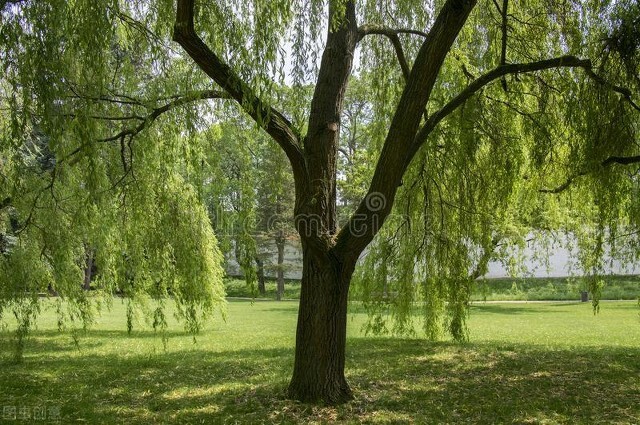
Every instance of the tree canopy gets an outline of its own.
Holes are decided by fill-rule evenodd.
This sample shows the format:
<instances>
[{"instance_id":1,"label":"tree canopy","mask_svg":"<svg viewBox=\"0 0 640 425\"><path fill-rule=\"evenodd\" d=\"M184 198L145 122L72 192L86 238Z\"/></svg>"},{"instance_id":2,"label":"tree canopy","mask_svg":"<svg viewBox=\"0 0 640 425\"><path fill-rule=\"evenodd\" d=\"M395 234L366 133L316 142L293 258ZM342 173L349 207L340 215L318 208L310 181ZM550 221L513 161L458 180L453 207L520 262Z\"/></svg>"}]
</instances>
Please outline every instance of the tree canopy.
<instances>
[{"instance_id":1,"label":"tree canopy","mask_svg":"<svg viewBox=\"0 0 640 425\"><path fill-rule=\"evenodd\" d=\"M0 163L0 249L0 315L12 310L25 331L37 310L37 294L52 290L71 301L67 318L90 322L90 300L80 286L86 247L95 250L103 301L117 291L132 301L155 298L154 326L162 326L165 295L175 298L189 329L196 331L202 318L222 304L221 257L205 206L208 184L216 183L220 195L220 170L211 164L233 143L235 156L248 155L239 138L223 147L211 127L240 112L278 145L290 163L295 189L295 224L303 242L304 266L295 371L289 393L296 398L342 401L351 396L343 376L346 300L355 269L355 291L367 300L373 331L412 332L411 310L416 300L424 306L424 331L434 338L446 327L456 339L464 339L469 282L485 273L489 259L517 262L517 254L507 246L523 246L530 237L550 240L559 232L570 235L583 268L593 277L592 290L597 293L605 252L628 261L638 261L640 212L639 179L640 4L630 0L395 0L158 1L144 0L10 0L1 2ZM383 317L388 305L393 305L391 327ZM337 215L338 199L345 208Z\"/></svg>"}]
</instances>

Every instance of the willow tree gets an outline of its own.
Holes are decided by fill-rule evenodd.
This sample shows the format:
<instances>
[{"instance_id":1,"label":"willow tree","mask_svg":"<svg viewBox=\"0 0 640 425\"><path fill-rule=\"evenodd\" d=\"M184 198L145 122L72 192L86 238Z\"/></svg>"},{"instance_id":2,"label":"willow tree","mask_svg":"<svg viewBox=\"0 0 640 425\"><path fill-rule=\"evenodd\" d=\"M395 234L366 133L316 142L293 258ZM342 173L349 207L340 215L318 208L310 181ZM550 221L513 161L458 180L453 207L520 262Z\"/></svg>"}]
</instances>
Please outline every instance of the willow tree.
<instances>
[{"instance_id":1,"label":"willow tree","mask_svg":"<svg viewBox=\"0 0 640 425\"><path fill-rule=\"evenodd\" d=\"M10 48L3 57L11 76L10 104L25 122L37 121L52 136L51 148L58 159L55 169L109 167L119 161L126 171L153 164L145 181L182 162L181 149L191 152L190 135L206 126L216 102L233 103L270 136L288 158L295 183L295 222L303 246L303 272L293 375L288 395L299 400L338 403L353 397L344 375L348 293L358 259L380 231L408 238L400 261L384 262L393 256L393 247L376 242L367 257L374 281L391 278L400 283L404 312L416 293L415 280L424 281L422 297L428 307L441 308L443 297L454 294L452 331L459 336L464 310L464 282L482 272L488 250L517 227L561 225L548 215L574 205L580 208L574 223L593 223L600 241L621 219L627 228L637 225L638 200L628 194L637 188L637 176L627 176L619 165L638 163L637 107L639 26L637 5L613 1L518 1L436 0L358 1L344 0L210 1L178 0L176 8L172 1L24 1L3 2L7 24L2 36ZM371 119L367 133L378 153L365 194L347 221L339 225L336 212L338 159L345 96L355 67L371 89ZM541 205L538 191L564 193L586 180L594 183L573 191L579 198L561 202L552 196ZM403 207L402 231L394 233L387 222L395 204ZM286 98L272 89L275 82L294 85ZM198 171L197 161L174 172L188 176ZM310 102L303 104L306 84L315 86ZM91 173L80 181L95 194ZM129 171L124 181L136 182ZM398 316L401 329L407 314Z\"/></svg>"}]
</instances>

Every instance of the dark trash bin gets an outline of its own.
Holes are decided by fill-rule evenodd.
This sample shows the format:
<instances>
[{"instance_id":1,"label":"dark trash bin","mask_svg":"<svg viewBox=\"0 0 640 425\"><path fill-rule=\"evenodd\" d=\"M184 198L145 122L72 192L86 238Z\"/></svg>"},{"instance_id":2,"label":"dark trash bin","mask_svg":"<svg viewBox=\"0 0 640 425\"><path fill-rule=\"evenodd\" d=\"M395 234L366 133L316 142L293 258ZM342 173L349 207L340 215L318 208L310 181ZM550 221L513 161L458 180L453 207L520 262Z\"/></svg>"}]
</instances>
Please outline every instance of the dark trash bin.
<instances>
[{"instance_id":1,"label":"dark trash bin","mask_svg":"<svg viewBox=\"0 0 640 425\"><path fill-rule=\"evenodd\" d=\"M581 302L588 302L588 292L586 291L581 291Z\"/></svg>"}]
</instances>

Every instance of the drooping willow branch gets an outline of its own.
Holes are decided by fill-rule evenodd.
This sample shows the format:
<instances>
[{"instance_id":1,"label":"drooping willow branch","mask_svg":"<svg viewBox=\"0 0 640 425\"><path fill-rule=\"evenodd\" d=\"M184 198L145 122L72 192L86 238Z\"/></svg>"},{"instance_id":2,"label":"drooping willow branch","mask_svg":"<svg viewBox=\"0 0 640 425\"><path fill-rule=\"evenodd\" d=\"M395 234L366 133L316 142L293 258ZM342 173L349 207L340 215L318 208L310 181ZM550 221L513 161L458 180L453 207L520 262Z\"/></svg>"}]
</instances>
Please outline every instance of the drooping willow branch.
<instances>
[{"instance_id":1,"label":"drooping willow branch","mask_svg":"<svg viewBox=\"0 0 640 425\"><path fill-rule=\"evenodd\" d=\"M539 189L539 193L557 194L562 192L569 188L574 181L578 178L586 175L593 171L584 170L577 173L567 178L565 182L558 186L554 188L550 189ZM636 156L624 157L616 156L612 156L606 159L600 163L600 167L606 167L610 166L614 164L627 165L638 163L640 163L640 155Z\"/></svg>"},{"instance_id":2,"label":"drooping willow branch","mask_svg":"<svg viewBox=\"0 0 640 425\"><path fill-rule=\"evenodd\" d=\"M501 236L494 236L491 241L490 246L485 248L474 269L469 275L469 281L473 281L486 274L487 270L488 264L493 258L494 253L496 248L500 245L502 238Z\"/></svg>"},{"instance_id":3,"label":"drooping willow branch","mask_svg":"<svg viewBox=\"0 0 640 425\"><path fill-rule=\"evenodd\" d=\"M81 94L75 86L71 84L68 84L68 88L73 93L67 98L76 99L89 100L99 102L105 102L120 105L145 106L143 102L139 100L126 95L112 94L112 96L103 95L97 96L89 96Z\"/></svg>"},{"instance_id":4,"label":"drooping willow branch","mask_svg":"<svg viewBox=\"0 0 640 425\"><path fill-rule=\"evenodd\" d=\"M229 99L229 94L215 90L204 90L191 93L175 98L171 101L159 107L153 108L150 113L145 116L140 116L134 115L127 117L120 117L120 119L128 118L132 120L137 120L141 121L138 125L124 129L116 134L102 139L97 140L97 142L108 142L119 141L123 143L126 137L133 137L149 127L158 117L164 113L189 103L200 100L211 99ZM59 162L63 162L76 155L94 141L89 141L84 143L60 160ZM95 116L94 119L114 120L119 117L105 117Z\"/></svg>"},{"instance_id":5,"label":"drooping willow branch","mask_svg":"<svg viewBox=\"0 0 640 425\"><path fill-rule=\"evenodd\" d=\"M405 80L409 78L410 69L402 44L399 37L399 34L409 34L418 35L427 39L428 34L421 31L409 29L396 29L375 25L368 25L364 25L358 28L359 41L367 35L382 35L387 37L391 42L393 46Z\"/></svg>"},{"instance_id":6,"label":"drooping willow branch","mask_svg":"<svg viewBox=\"0 0 640 425\"><path fill-rule=\"evenodd\" d=\"M640 106L632 100L632 92L627 88L618 86L607 81L602 77L595 73L591 67L587 67L589 68L584 68L588 76L603 86L609 88L609 89L622 95L625 99L632 107L638 111L640 111Z\"/></svg>"},{"instance_id":7,"label":"drooping willow branch","mask_svg":"<svg viewBox=\"0 0 640 425\"><path fill-rule=\"evenodd\" d=\"M551 135L547 127L542 124L533 114L520 109L509 102L499 99L483 93L483 97L493 102L504 105L507 108L515 113L531 122L534 126L538 128L544 136L547 141L551 143Z\"/></svg>"},{"instance_id":8,"label":"drooping willow branch","mask_svg":"<svg viewBox=\"0 0 640 425\"><path fill-rule=\"evenodd\" d=\"M125 25L135 30L144 37L152 44L156 44L167 50L177 54L176 50L160 36L151 30L143 23L135 19L131 16L119 10L109 7L108 9L112 13Z\"/></svg>"},{"instance_id":9,"label":"drooping willow branch","mask_svg":"<svg viewBox=\"0 0 640 425\"><path fill-rule=\"evenodd\" d=\"M367 194L357 207L348 224L338 235L333 250L337 256L346 256L362 252L371 241L390 213L396 194L409 163L415 155L413 144L442 66L467 18L476 5L477 0L447 0L438 14L426 38L418 51L408 78L392 119L373 174ZM368 229L358 234L349 230L358 227ZM383 202L373 202L381 198Z\"/></svg>"},{"instance_id":10,"label":"drooping willow branch","mask_svg":"<svg viewBox=\"0 0 640 425\"><path fill-rule=\"evenodd\" d=\"M125 174L110 189L115 188L132 171L126 160L125 150L127 145L130 150L133 137L151 126L156 119L165 113L195 101L209 99L229 99L229 94L215 90L203 90L182 95L172 96L170 101L161 106L154 108L145 116L132 115L119 117L103 116L92 116L93 119L112 121L117 120L137 120L141 122L137 125L127 128L112 136L97 140L91 140L84 143L61 159L57 161L51 172L51 178L48 184L40 189L34 198L28 217L17 233L24 231L31 223L34 212L37 208L39 199L47 191L51 191L52 198L57 201L53 191L56 179L56 169L68 161L68 165L73 165L82 158L79 154L92 143L120 142L120 152ZM74 91L74 97L95 101L101 101L111 103L114 99L107 96L93 97L86 97ZM11 206L12 199L8 197L0 201L0 211ZM141 106L146 104L142 101L134 98L130 98L124 102ZM66 114L67 117L74 117L76 114Z\"/></svg>"},{"instance_id":11,"label":"drooping willow branch","mask_svg":"<svg viewBox=\"0 0 640 425\"><path fill-rule=\"evenodd\" d=\"M196 92L174 100L160 107L153 109L138 126L126 129L115 135L98 141L103 142L107 142L117 140L125 136L133 136L139 133L143 130L148 127L162 114L176 108L197 100L212 99L228 99L229 95L223 92L214 90L204 90L206 91Z\"/></svg>"},{"instance_id":12,"label":"drooping willow branch","mask_svg":"<svg viewBox=\"0 0 640 425\"><path fill-rule=\"evenodd\" d=\"M484 74L473 81L461 92L439 110L432 114L418 132L413 143L413 151L416 152L439 122L455 110L479 91L492 82L506 75L513 74L527 73L551 69L562 68L580 68L584 70L588 76L598 83L620 94L636 109L640 111L640 107L631 99L631 93L628 89L611 84L591 70L593 65L589 59L583 59L573 56L563 56L555 58L527 63L511 64L502 65Z\"/></svg>"}]
</instances>

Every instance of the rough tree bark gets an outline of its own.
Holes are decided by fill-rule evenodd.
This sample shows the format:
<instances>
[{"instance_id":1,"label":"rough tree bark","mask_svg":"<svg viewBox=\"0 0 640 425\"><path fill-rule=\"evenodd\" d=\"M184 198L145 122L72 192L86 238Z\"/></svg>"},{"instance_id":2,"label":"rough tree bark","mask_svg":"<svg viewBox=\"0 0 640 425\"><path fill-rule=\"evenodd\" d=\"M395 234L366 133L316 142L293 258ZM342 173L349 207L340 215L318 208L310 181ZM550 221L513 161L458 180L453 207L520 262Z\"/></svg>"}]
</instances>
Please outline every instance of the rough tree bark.
<instances>
[{"instance_id":1,"label":"rough tree bark","mask_svg":"<svg viewBox=\"0 0 640 425\"><path fill-rule=\"evenodd\" d=\"M352 398L352 393L344 374L345 360L347 313L348 290L355 263L346 265L330 253L319 249L307 247L303 252L303 276L297 327L294 370L288 391L290 397L307 402L322 401L333 404L347 401Z\"/></svg>"}]
</instances>

